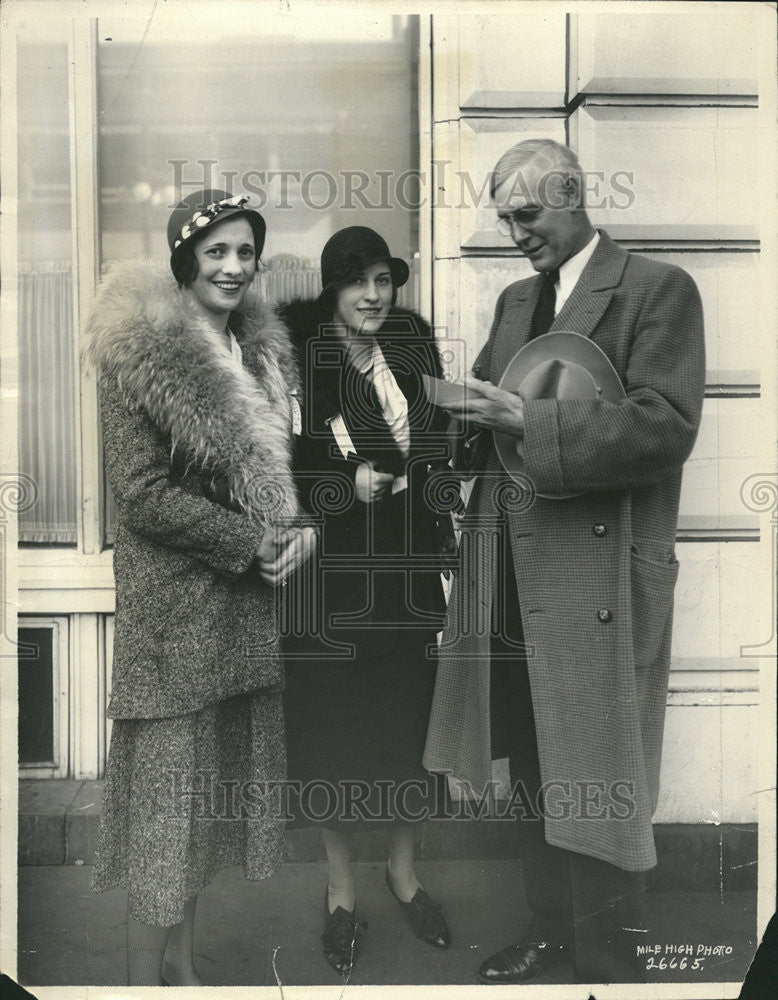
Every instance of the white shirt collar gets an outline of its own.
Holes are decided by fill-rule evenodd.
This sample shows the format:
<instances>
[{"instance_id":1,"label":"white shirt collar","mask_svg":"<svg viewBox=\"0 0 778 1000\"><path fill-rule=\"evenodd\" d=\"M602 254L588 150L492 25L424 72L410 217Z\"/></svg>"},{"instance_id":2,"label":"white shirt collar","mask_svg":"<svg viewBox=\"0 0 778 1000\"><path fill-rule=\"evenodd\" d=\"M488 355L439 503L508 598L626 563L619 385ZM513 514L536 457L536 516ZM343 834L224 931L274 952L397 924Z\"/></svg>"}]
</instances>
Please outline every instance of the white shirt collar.
<instances>
[{"instance_id":1,"label":"white shirt collar","mask_svg":"<svg viewBox=\"0 0 778 1000\"><path fill-rule=\"evenodd\" d=\"M559 312L576 285L585 267L589 261L600 240L600 234L595 230L594 235L583 249L563 263L559 269L559 279L556 285L556 294L555 315Z\"/></svg>"}]
</instances>

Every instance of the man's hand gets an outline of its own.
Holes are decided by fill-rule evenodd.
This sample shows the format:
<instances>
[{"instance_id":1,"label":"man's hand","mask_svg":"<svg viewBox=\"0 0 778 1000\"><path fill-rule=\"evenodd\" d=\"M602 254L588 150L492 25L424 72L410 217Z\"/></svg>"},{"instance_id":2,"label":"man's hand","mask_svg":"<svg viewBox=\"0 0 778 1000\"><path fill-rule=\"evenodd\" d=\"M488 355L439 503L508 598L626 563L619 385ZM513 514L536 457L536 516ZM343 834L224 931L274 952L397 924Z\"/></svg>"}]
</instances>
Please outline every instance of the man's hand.
<instances>
[{"instance_id":1,"label":"man's hand","mask_svg":"<svg viewBox=\"0 0 778 1000\"><path fill-rule=\"evenodd\" d=\"M260 574L265 582L273 586L285 584L287 577L296 571L314 553L317 542L317 535L314 527L306 526L299 528L292 528L277 533L270 529L264 535L257 554L260 565Z\"/></svg>"},{"instance_id":2,"label":"man's hand","mask_svg":"<svg viewBox=\"0 0 778 1000\"><path fill-rule=\"evenodd\" d=\"M443 405L442 408L458 420L514 436L518 439L522 438L524 433L524 425L523 402L518 395L496 387L491 382L478 380L469 375L463 380L467 390L464 400Z\"/></svg>"},{"instance_id":3,"label":"man's hand","mask_svg":"<svg viewBox=\"0 0 778 1000\"><path fill-rule=\"evenodd\" d=\"M360 464L356 471L355 478L355 491L357 499L364 503L372 503L379 499L391 488L394 478L391 474L382 472L376 471L371 463L365 462Z\"/></svg>"}]
</instances>

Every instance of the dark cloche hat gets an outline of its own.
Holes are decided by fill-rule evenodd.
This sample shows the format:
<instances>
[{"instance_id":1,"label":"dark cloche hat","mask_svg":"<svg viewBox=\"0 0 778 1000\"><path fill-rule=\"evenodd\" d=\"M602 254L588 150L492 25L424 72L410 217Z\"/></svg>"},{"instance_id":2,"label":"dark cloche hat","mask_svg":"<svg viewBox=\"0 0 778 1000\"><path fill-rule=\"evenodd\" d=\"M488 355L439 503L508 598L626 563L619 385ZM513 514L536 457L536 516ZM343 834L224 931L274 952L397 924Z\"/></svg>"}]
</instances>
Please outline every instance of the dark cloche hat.
<instances>
[{"instance_id":1,"label":"dark cloche hat","mask_svg":"<svg viewBox=\"0 0 778 1000\"><path fill-rule=\"evenodd\" d=\"M244 216L250 224L254 236L256 256L261 254L265 242L266 224L259 212L247 206L248 198L243 196L233 196L228 192L216 189L207 189L191 193L179 203L170 216L167 228L167 237L171 255L171 267L183 248L201 231L211 225L224 219L240 215Z\"/></svg>"},{"instance_id":2,"label":"dark cloche hat","mask_svg":"<svg viewBox=\"0 0 778 1000\"><path fill-rule=\"evenodd\" d=\"M352 226L343 229L334 234L326 243L321 253L321 273L323 290L351 281L371 265L384 260L388 262L395 288L401 287L408 281L409 269L407 263L399 258L392 257L386 242L378 233L368 227Z\"/></svg>"}]
</instances>

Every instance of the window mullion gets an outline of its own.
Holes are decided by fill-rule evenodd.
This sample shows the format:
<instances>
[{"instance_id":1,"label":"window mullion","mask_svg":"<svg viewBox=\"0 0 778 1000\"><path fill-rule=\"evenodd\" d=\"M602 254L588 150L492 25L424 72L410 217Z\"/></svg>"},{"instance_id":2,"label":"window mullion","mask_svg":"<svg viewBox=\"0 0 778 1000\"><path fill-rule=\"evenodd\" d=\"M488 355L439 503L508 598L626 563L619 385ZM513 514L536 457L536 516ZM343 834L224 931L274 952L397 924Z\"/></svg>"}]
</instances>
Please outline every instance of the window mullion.
<instances>
[{"instance_id":1,"label":"window mullion","mask_svg":"<svg viewBox=\"0 0 778 1000\"><path fill-rule=\"evenodd\" d=\"M421 265L419 277L420 285L419 308L422 315L433 319L433 270L432 266L433 236L433 207L435 195L435 181L433 170L432 60L432 16L420 15L419 20L419 59L417 97L418 103L419 155L420 188L419 195L419 258Z\"/></svg>"},{"instance_id":2,"label":"window mullion","mask_svg":"<svg viewBox=\"0 0 778 1000\"><path fill-rule=\"evenodd\" d=\"M79 354L82 327L92 304L99 275L98 175L97 46L97 18L74 18L71 45L69 89L70 123L70 153L72 192L73 288L74 328L77 332L72 349ZM77 358L76 370L79 381L77 397L80 402L79 434L77 444L79 510L78 539L79 550L87 555L99 552L102 544L102 518L100 457L101 453L96 382L91 367L82 366Z\"/></svg>"}]
</instances>

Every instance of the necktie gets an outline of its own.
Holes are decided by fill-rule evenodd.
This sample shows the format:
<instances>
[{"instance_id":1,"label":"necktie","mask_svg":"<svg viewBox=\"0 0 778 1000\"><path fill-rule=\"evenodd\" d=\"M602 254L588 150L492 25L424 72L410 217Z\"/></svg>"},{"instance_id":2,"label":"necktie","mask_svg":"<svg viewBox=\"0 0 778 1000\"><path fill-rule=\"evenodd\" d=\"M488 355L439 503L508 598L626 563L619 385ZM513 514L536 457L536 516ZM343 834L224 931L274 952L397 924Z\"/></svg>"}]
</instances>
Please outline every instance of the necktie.
<instances>
[{"instance_id":1,"label":"necktie","mask_svg":"<svg viewBox=\"0 0 778 1000\"><path fill-rule=\"evenodd\" d=\"M559 278L559 271L556 269L548 272L544 272L541 278L541 291L533 315L530 339L540 336L548 332L554 320L556 295L555 286Z\"/></svg>"}]
</instances>

